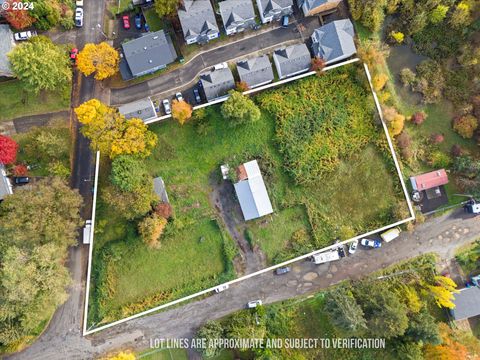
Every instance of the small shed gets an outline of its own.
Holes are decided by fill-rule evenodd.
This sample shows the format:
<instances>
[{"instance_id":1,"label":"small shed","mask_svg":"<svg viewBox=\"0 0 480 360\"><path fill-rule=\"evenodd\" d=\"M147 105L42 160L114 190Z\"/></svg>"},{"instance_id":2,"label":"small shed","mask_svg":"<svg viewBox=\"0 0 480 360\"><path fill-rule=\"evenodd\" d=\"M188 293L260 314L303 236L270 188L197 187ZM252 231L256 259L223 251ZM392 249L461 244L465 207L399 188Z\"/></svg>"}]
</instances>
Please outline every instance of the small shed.
<instances>
[{"instance_id":1,"label":"small shed","mask_svg":"<svg viewBox=\"0 0 480 360\"><path fill-rule=\"evenodd\" d=\"M461 289L458 294L454 294L454 298L453 302L456 307L450 310L451 314L456 321L466 319L480 315L480 288L476 286L473 287Z\"/></svg>"},{"instance_id":2,"label":"small shed","mask_svg":"<svg viewBox=\"0 0 480 360\"><path fill-rule=\"evenodd\" d=\"M261 217L273 213L273 210L263 178L261 174L257 160L253 160L240 166L238 170L240 182L234 184L235 191L240 204L245 221Z\"/></svg>"},{"instance_id":3,"label":"small shed","mask_svg":"<svg viewBox=\"0 0 480 360\"><path fill-rule=\"evenodd\" d=\"M169 203L168 195L167 194L164 181L161 177L156 177L158 178L154 178L153 182L154 186L154 191L163 203Z\"/></svg>"},{"instance_id":4,"label":"small shed","mask_svg":"<svg viewBox=\"0 0 480 360\"><path fill-rule=\"evenodd\" d=\"M447 173L446 173L445 169L441 169L411 177L410 178L410 182L414 192L412 197L415 203L416 202L422 213L428 213L448 203L448 199L444 185L445 186L449 182Z\"/></svg>"}]
</instances>

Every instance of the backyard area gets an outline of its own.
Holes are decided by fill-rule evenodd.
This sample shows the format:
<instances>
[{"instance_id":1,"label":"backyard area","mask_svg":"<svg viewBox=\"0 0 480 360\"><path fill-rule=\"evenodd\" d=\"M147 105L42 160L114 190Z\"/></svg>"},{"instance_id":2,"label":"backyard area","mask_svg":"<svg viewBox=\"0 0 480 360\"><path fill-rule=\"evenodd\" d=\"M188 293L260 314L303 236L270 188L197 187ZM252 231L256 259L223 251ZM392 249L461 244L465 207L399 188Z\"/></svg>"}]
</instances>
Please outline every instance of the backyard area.
<instances>
[{"instance_id":1,"label":"backyard area","mask_svg":"<svg viewBox=\"0 0 480 360\"><path fill-rule=\"evenodd\" d=\"M232 232L243 234L254 251L262 254L263 267L280 262L408 217L408 211L383 130L377 119L369 86L361 65L353 64L329 71L320 77L314 76L263 93L253 98L261 110L261 117L257 122L234 126L223 118L219 104L194 113L193 119L181 126L172 120L149 127L158 137L158 143L150 156L144 160L150 176L163 178L174 216L168 223L157 249L148 248L139 238L134 220L126 221L118 210L105 202L102 193L108 184L110 167L102 163L97 211L89 318L89 326L106 323L244 275L241 256L236 256L244 250ZM234 170L236 166L254 159L258 161L273 207L273 214L252 221L244 222L233 192L230 208L219 208L212 199L212 193L224 185L219 166L226 163ZM225 225L224 218L232 218L233 224Z\"/></svg>"}]
</instances>

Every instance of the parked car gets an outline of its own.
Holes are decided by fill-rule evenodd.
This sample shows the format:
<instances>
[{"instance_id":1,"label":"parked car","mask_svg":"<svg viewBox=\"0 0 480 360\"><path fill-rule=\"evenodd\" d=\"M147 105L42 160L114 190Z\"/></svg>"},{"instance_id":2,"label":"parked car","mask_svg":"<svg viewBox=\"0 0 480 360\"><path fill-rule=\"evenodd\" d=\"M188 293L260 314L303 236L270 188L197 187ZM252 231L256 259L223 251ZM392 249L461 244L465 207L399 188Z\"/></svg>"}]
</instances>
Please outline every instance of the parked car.
<instances>
[{"instance_id":1,"label":"parked car","mask_svg":"<svg viewBox=\"0 0 480 360\"><path fill-rule=\"evenodd\" d=\"M184 101L184 100L183 96L181 92L177 92L175 95L175 97L177 100L178 101Z\"/></svg>"},{"instance_id":2,"label":"parked car","mask_svg":"<svg viewBox=\"0 0 480 360\"><path fill-rule=\"evenodd\" d=\"M79 7L83 7L84 5L84 1L82 0L76 0L75 3L76 6Z\"/></svg>"},{"instance_id":3,"label":"parked car","mask_svg":"<svg viewBox=\"0 0 480 360\"><path fill-rule=\"evenodd\" d=\"M32 37L37 35L37 32L33 30L34 31L25 31L13 34L16 41L24 41L29 39Z\"/></svg>"},{"instance_id":4,"label":"parked car","mask_svg":"<svg viewBox=\"0 0 480 360\"><path fill-rule=\"evenodd\" d=\"M361 244L366 247L379 248L381 247L381 242L377 240L367 239L368 238L364 238L361 240Z\"/></svg>"},{"instance_id":5,"label":"parked car","mask_svg":"<svg viewBox=\"0 0 480 360\"><path fill-rule=\"evenodd\" d=\"M342 244L337 250L339 255L341 258L346 256L345 252L344 247Z\"/></svg>"},{"instance_id":6,"label":"parked car","mask_svg":"<svg viewBox=\"0 0 480 360\"><path fill-rule=\"evenodd\" d=\"M29 177L23 176L21 177L14 177L14 182L15 184L20 186L23 185L28 184L30 181Z\"/></svg>"},{"instance_id":7,"label":"parked car","mask_svg":"<svg viewBox=\"0 0 480 360\"><path fill-rule=\"evenodd\" d=\"M291 270L291 268L287 266L283 267L282 267L275 269L275 274L278 275L282 275L290 272Z\"/></svg>"},{"instance_id":8,"label":"parked car","mask_svg":"<svg viewBox=\"0 0 480 360\"><path fill-rule=\"evenodd\" d=\"M351 242L349 246L349 254L353 254L355 253L358 246L358 240L354 240L356 241Z\"/></svg>"},{"instance_id":9,"label":"parked car","mask_svg":"<svg viewBox=\"0 0 480 360\"><path fill-rule=\"evenodd\" d=\"M144 26L144 30L147 32L151 31L150 30L150 29L149 25L145 22Z\"/></svg>"},{"instance_id":10,"label":"parked car","mask_svg":"<svg viewBox=\"0 0 480 360\"><path fill-rule=\"evenodd\" d=\"M388 242L389 242L399 237L401 231L400 228L396 227L391 229L390 229L380 235L383 241Z\"/></svg>"},{"instance_id":11,"label":"parked car","mask_svg":"<svg viewBox=\"0 0 480 360\"><path fill-rule=\"evenodd\" d=\"M77 63L76 62L77 57L78 53L78 49L76 48L72 48L70 51L70 59L73 64Z\"/></svg>"},{"instance_id":12,"label":"parked car","mask_svg":"<svg viewBox=\"0 0 480 360\"><path fill-rule=\"evenodd\" d=\"M193 91L196 103L199 104L202 102L198 88L194 88Z\"/></svg>"},{"instance_id":13,"label":"parked car","mask_svg":"<svg viewBox=\"0 0 480 360\"><path fill-rule=\"evenodd\" d=\"M142 28L142 18L141 14L136 14L134 19L135 27L136 29L141 30Z\"/></svg>"},{"instance_id":14,"label":"parked car","mask_svg":"<svg viewBox=\"0 0 480 360\"><path fill-rule=\"evenodd\" d=\"M221 285L220 285L214 288L214 292L217 293L223 292L224 291L228 289L229 287L229 285L227 284L223 284Z\"/></svg>"},{"instance_id":15,"label":"parked car","mask_svg":"<svg viewBox=\"0 0 480 360\"><path fill-rule=\"evenodd\" d=\"M78 27L82 27L83 25L84 15L83 10L81 7L77 7L75 11L75 26Z\"/></svg>"},{"instance_id":16,"label":"parked car","mask_svg":"<svg viewBox=\"0 0 480 360\"><path fill-rule=\"evenodd\" d=\"M162 101L163 106L166 114L168 115L171 114L171 110L170 103L168 99L166 99Z\"/></svg>"},{"instance_id":17,"label":"parked car","mask_svg":"<svg viewBox=\"0 0 480 360\"><path fill-rule=\"evenodd\" d=\"M123 24L123 28L126 29L130 29L130 22L129 17L128 15L124 15L122 18Z\"/></svg>"},{"instance_id":18,"label":"parked car","mask_svg":"<svg viewBox=\"0 0 480 360\"><path fill-rule=\"evenodd\" d=\"M160 111L160 106L158 100L154 100L153 103L156 113L159 113Z\"/></svg>"},{"instance_id":19,"label":"parked car","mask_svg":"<svg viewBox=\"0 0 480 360\"><path fill-rule=\"evenodd\" d=\"M284 15L282 18L282 27L284 28L288 28L289 22L289 17L288 15Z\"/></svg>"},{"instance_id":20,"label":"parked car","mask_svg":"<svg viewBox=\"0 0 480 360\"><path fill-rule=\"evenodd\" d=\"M251 309L252 308L257 308L255 307L260 306L262 305L262 301L260 300L256 300L252 301L249 301L247 304L247 308Z\"/></svg>"},{"instance_id":21,"label":"parked car","mask_svg":"<svg viewBox=\"0 0 480 360\"><path fill-rule=\"evenodd\" d=\"M222 62L224 63L217 64L213 66L213 70L217 70L224 69L228 68L228 64L226 62Z\"/></svg>"}]
</instances>

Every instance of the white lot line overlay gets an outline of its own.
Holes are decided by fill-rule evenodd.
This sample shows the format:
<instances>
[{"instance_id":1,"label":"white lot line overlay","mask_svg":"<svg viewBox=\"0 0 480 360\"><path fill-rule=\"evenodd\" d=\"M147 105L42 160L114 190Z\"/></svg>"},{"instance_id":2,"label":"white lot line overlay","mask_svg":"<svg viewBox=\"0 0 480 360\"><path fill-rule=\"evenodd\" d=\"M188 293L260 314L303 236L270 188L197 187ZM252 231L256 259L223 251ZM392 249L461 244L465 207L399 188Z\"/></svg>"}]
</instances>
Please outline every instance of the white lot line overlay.
<instances>
[{"instance_id":1,"label":"white lot line overlay","mask_svg":"<svg viewBox=\"0 0 480 360\"><path fill-rule=\"evenodd\" d=\"M213 292L215 288L221 285L231 285L274 270L276 269L310 257L316 254L331 250L336 249L341 245L345 245L353 241L375 234L411 221L415 219L415 215L394 149L387 127L384 121L379 102L376 94L372 86L370 73L366 64L363 65L368 79L375 103L388 143L391 154L393 158L410 214L410 217L351 238L347 240L329 246L266 268L258 271L209 288L201 291L133 315L93 329L87 329L88 301L92 260L93 239L95 210L98 180L99 152L97 152L97 161L95 177L94 202L92 212L92 218L91 239L89 252L87 286L86 292L85 307L83 330L83 336L89 335L112 327L159 311L166 308ZM280 81L261 87L247 91L243 94L250 94L267 88L276 86L316 74L316 72L309 72L299 76ZM328 70L359 61L360 59L356 58L345 62L325 68L324 71ZM227 97L205 104L192 108L195 109L205 107L226 101ZM168 115L151 120L149 123L160 121L172 117Z\"/></svg>"}]
</instances>

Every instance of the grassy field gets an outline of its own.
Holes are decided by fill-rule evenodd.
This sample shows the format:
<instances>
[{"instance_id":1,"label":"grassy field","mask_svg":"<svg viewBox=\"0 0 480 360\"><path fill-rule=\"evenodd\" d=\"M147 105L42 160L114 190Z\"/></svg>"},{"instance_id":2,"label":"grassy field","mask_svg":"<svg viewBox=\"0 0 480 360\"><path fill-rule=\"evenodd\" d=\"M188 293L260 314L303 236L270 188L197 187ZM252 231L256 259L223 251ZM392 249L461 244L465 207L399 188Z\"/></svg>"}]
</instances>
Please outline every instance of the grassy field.
<instances>
[{"instance_id":1,"label":"grassy field","mask_svg":"<svg viewBox=\"0 0 480 360\"><path fill-rule=\"evenodd\" d=\"M154 7L150 7L152 8L145 9L143 12L146 22L149 26L150 27L150 31L157 31L163 29L164 27L163 21L160 18L156 12Z\"/></svg>"},{"instance_id":2,"label":"grassy field","mask_svg":"<svg viewBox=\"0 0 480 360\"><path fill-rule=\"evenodd\" d=\"M163 348L165 349L149 350L136 355L136 359L147 360L188 360L188 355L186 350L182 349L173 349Z\"/></svg>"},{"instance_id":3,"label":"grassy field","mask_svg":"<svg viewBox=\"0 0 480 360\"><path fill-rule=\"evenodd\" d=\"M0 113L0 121L4 120L8 120L19 117L58 111L68 109L70 105L70 88L66 88L63 92L58 93L48 92L41 92L37 95L31 94L24 91L20 82L15 80L5 82L0 82L0 109L3 109Z\"/></svg>"},{"instance_id":4,"label":"grassy field","mask_svg":"<svg viewBox=\"0 0 480 360\"><path fill-rule=\"evenodd\" d=\"M222 181L219 168L221 164L238 164L257 158L274 208L274 214L245 223L247 237L265 253L268 265L332 244L337 238L345 239L401 219L393 211L397 206L406 209L382 129L374 123L374 114L370 104L368 108L355 110L361 113L365 112L372 138L364 141L356 153L342 159L331 173L321 176L312 184L298 184L287 170L283 154L279 151L278 122L274 115L264 110L259 121L248 125L233 127L222 117L219 105L207 108L203 119L194 119L182 126L172 121L163 122L150 127L158 135L158 143L151 156L145 160L150 175L163 177L174 212L174 222L168 225L159 250L148 249L138 237L135 222L125 222L114 209L103 203L101 189L108 181L108 167L102 166L93 265L93 289L89 322L111 321L217 284L234 277L232 260L236 250L221 221L211 199L212 192ZM340 76L337 84L345 89L352 87L360 73L354 67L332 71L322 77L312 77L287 86L293 92L297 87L318 89L316 99L325 99L321 83ZM317 121L330 119L337 106L329 102ZM348 109L357 102L349 103L349 96L341 99L343 108ZM365 88L365 99L373 101ZM350 113L342 111L342 115L347 119Z\"/></svg>"}]
</instances>

